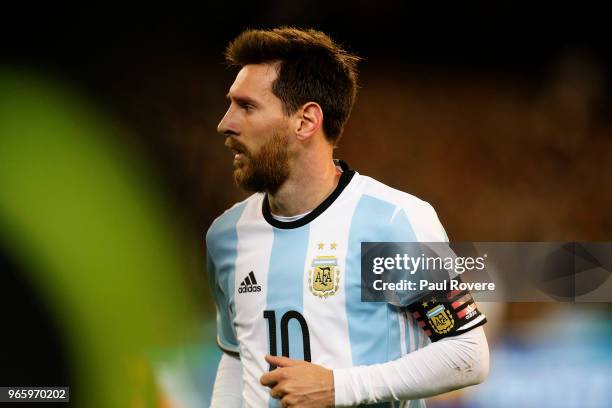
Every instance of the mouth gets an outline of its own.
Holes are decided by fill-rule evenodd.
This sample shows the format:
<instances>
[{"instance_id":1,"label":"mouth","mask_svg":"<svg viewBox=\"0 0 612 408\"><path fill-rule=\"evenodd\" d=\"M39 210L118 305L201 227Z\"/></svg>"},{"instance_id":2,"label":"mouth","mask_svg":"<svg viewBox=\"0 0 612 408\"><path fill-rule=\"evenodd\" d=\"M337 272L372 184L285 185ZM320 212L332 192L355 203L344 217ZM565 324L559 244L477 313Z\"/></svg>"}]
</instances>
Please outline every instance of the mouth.
<instances>
[{"instance_id":1,"label":"mouth","mask_svg":"<svg viewBox=\"0 0 612 408\"><path fill-rule=\"evenodd\" d=\"M232 139L228 138L225 142L225 146L229 149L234 156L234 166L239 166L243 165L248 157L247 149L238 142Z\"/></svg>"},{"instance_id":2,"label":"mouth","mask_svg":"<svg viewBox=\"0 0 612 408\"><path fill-rule=\"evenodd\" d=\"M244 162L247 156L246 151L243 147L238 145L234 143L230 142L226 143L226 147L228 147L233 155L234 164L236 165L239 162Z\"/></svg>"},{"instance_id":3,"label":"mouth","mask_svg":"<svg viewBox=\"0 0 612 408\"><path fill-rule=\"evenodd\" d=\"M238 147L232 146L230 149L231 153L233 154L235 159L240 156L244 156L244 151Z\"/></svg>"}]
</instances>

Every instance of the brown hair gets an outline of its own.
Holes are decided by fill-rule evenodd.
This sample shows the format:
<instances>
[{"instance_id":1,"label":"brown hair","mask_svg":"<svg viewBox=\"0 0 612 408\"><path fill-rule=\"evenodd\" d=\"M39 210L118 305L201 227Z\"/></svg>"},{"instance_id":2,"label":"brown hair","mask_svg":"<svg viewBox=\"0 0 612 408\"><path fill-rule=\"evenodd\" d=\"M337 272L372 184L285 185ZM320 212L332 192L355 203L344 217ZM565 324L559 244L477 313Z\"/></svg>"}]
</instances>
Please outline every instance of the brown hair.
<instances>
[{"instance_id":1,"label":"brown hair","mask_svg":"<svg viewBox=\"0 0 612 408\"><path fill-rule=\"evenodd\" d=\"M311 29L300 29L289 27L282 27L270 30L247 30L243 32L228 45L225 55L227 62L232 66L242 67L249 64L281 62L277 78L272 85L272 91L283 103L285 114L291 115L307 102L316 102L321 106L324 116L323 129L328 141L336 144L342 133L343 128L350 114L355 99L357 87L357 76L356 65L360 58L345 51L325 33Z\"/></svg>"}]
</instances>

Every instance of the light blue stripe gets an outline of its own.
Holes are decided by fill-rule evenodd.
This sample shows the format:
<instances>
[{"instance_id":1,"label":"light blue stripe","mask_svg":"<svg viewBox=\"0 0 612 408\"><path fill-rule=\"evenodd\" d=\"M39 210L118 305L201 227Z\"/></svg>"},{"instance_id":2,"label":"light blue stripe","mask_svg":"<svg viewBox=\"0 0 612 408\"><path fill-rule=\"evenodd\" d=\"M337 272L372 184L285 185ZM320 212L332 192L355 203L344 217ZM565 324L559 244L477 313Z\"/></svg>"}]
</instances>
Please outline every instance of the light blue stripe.
<instances>
[{"instance_id":1,"label":"light blue stripe","mask_svg":"<svg viewBox=\"0 0 612 408\"><path fill-rule=\"evenodd\" d=\"M214 222L208 231L206 237L208 252L208 267L209 281L216 301L219 305L217 319L217 333L223 345L238 352L238 344L233 327L233 322L235 314L234 301L234 287L235 263L237 255L237 243L238 239L236 226L247 204L242 203L230 209Z\"/></svg>"},{"instance_id":2,"label":"light blue stripe","mask_svg":"<svg viewBox=\"0 0 612 408\"><path fill-rule=\"evenodd\" d=\"M331 259L322 259L314 260L311 265L313 266L322 265L337 265L337 259L335 258Z\"/></svg>"},{"instance_id":3,"label":"light blue stripe","mask_svg":"<svg viewBox=\"0 0 612 408\"><path fill-rule=\"evenodd\" d=\"M414 400L410 401L408 408L426 408L425 400L424 399L420 399L418 400Z\"/></svg>"},{"instance_id":4,"label":"light blue stripe","mask_svg":"<svg viewBox=\"0 0 612 408\"><path fill-rule=\"evenodd\" d=\"M414 342L415 342L414 346L415 350L419 348L419 345L421 333L422 329L419 327L417 319L413 319L412 324L412 330L414 337ZM407 349L410 350L410 348Z\"/></svg>"},{"instance_id":5,"label":"light blue stripe","mask_svg":"<svg viewBox=\"0 0 612 408\"><path fill-rule=\"evenodd\" d=\"M427 312L427 317L429 318L434 316L440 313L445 309L443 305L438 305L437 307Z\"/></svg>"},{"instance_id":6,"label":"light blue stripe","mask_svg":"<svg viewBox=\"0 0 612 408\"><path fill-rule=\"evenodd\" d=\"M416 319L413 319L412 329L414 337L415 345L414 343L415 350L419 348L419 344L421 340L422 336L425 336L423 330L419 327ZM418 400L411 400L408 406L410 408L426 408L425 399L420 399ZM407 241L416 241L416 237L413 232L411 232L412 236L411 238L407 239ZM404 221L401 217L400 219L404 222L409 222L406 216ZM410 342L410 336L406 336L408 342ZM410 344L408 344L407 350L410 351ZM412 231L412 228L409 229Z\"/></svg>"},{"instance_id":7,"label":"light blue stripe","mask_svg":"<svg viewBox=\"0 0 612 408\"><path fill-rule=\"evenodd\" d=\"M417 240L411 224L404 210L399 210L395 215L395 216L391 222L391 229L387 240L391 242L413 242ZM389 347L390 345L389 360L393 360L401 357L401 340L399 314L403 312L397 308L390 315L393 321L390 322ZM406 336L409 342L409 336Z\"/></svg>"},{"instance_id":8,"label":"light blue stripe","mask_svg":"<svg viewBox=\"0 0 612 408\"><path fill-rule=\"evenodd\" d=\"M401 357L401 341L399 323L396 307L382 303L371 303L361 302L361 291L360 258L362 242L388 242L415 241L415 235L408 219L404 211L400 211L393 217L396 209L395 205L371 196L365 195L360 198L353 215L349 235L349 247L347 255L347 270L345 283L347 315L353 362L354 366L380 363Z\"/></svg>"},{"instance_id":9,"label":"light blue stripe","mask_svg":"<svg viewBox=\"0 0 612 408\"><path fill-rule=\"evenodd\" d=\"M388 361L388 305L384 303L361 302L361 276L360 272L361 242L381 242L386 241L389 230L389 223L395 207L391 204L370 196L361 196L352 217L349 233L349 242L346 261L345 285L346 309L353 366L369 365Z\"/></svg>"},{"instance_id":10,"label":"light blue stripe","mask_svg":"<svg viewBox=\"0 0 612 408\"><path fill-rule=\"evenodd\" d=\"M303 315L303 292L304 270L310 230L308 225L294 229L280 229L274 228L274 237L267 280L267 300L266 310L274 311L276 318L276 340L277 354L282 355L281 332L281 319L286 312L293 310ZM294 319L289 322L289 341L290 359L303 359L303 336L299 323ZM280 400L269 399L269 407L280 407Z\"/></svg>"},{"instance_id":11,"label":"light blue stripe","mask_svg":"<svg viewBox=\"0 0 612 408\"><path fill-rule=\"evenodd\" d=\"M395 205L372 196L364 195L360 199L353 214L349 234L349 244L346 262L347 271L345 275L346 310L352 354L353 366L381 363L396 359L401 356L401 339L397 307L383 303L361 302L361 275L360 270L361 242L415 242L415 235L404 211L400 211L393 217L396 209ZM393 403L374 404L367 407L392 407Z\"/></svg>"}]
</instances>

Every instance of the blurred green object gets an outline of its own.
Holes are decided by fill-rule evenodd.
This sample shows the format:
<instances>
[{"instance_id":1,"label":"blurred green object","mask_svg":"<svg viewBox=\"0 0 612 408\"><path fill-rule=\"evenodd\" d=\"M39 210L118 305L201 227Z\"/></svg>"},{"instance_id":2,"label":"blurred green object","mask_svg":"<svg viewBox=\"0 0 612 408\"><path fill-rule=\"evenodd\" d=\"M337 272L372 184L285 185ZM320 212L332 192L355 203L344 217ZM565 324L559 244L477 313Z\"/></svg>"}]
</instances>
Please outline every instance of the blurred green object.
<instances>
[{"instance_id":1,"label":"blurred green object","mask_svg":"<svg viewBox=\"0 0 612 408\"><path fill-rule=\"evenodd\" d=\"M26 277L42 297L53 317L58 321L71 352L71 367L75 382L70 385L72 406L101 407L156 407L163 398L158 396L149 351L162 348L180 348L182 344L197 342L199 318L193 292L185 278L185 252L180 232L151 180L152 176L137 153L127 147L117 126L94 110L90 103L64 87L25 73L0 70L0 227L0 241L32 274Z\"/></svg>"}]
</instances>

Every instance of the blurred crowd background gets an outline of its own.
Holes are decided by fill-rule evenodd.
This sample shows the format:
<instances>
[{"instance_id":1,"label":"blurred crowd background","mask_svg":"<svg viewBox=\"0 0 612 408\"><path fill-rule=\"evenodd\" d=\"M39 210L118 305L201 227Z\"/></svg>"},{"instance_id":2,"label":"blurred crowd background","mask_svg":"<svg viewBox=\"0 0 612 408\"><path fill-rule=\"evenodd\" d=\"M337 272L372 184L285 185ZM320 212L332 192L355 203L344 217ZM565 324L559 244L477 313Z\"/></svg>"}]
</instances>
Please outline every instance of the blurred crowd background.
<instances>
[{"instance_id":1,"label":"blurred crowd background","mask_svg":"<svg viewBox=\"0 0 612 408\"><path fill-rule=\"evenodd\" d=\"M0 66L0 308L1 321L0 386L70 385L72 393L70 406L105 407L207 407L219 354L214 342L214 308L206 281L203 237L213 218L244 196L231 182L231 156L214 130L227 107L225 96L236 72L225 67L222 55L226 44L244 29L292 25L321 29L361 57L359 97L335 155L363 173L433 204L452 241L612 241L612 93L612 55L604 12L583 6L579 9L520 6L425 8L400 2L255 1L247 3L216 2L189 9L166 6L135 7L103 5L65 12L54 5L5 13L1 30L4 49ZM610 304L551 303L482 304L490 320L486 328L492 352L490 377L484 384L428 401L431 407L612 407L612 308Z\"/></svg>"}]
</instances>

